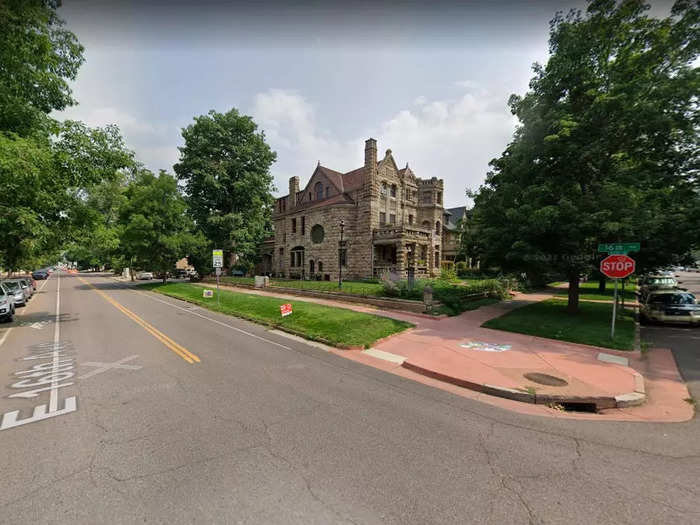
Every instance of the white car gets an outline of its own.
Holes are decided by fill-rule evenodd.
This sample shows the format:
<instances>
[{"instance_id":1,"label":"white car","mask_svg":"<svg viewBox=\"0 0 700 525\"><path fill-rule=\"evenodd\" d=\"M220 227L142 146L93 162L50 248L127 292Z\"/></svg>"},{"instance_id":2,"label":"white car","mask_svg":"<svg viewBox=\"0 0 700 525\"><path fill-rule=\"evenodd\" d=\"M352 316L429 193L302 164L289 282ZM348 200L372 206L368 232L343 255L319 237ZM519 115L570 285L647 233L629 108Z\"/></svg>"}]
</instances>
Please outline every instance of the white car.
<instances>
[{"instance_id":1,"label":"white car","mask_svg":"<svg viewBox=\"0 0 700 525\"><path fill-rule=\"evenodd\" d=\"M137 274L137 279L140 280L152 280L154 277L152 272L139 272L141 273Z\"/></svg>"},{"instance_id":2,"label":"white car","mask_svg":"<svg viewBox=\"0 0 700 525\"><path fill-rule=\"evenodd\" d=\"M5 320L11 322L13 318L15 312L15 308L14 295L0 282L0 320Z\"/></svg>"}]
</instances>

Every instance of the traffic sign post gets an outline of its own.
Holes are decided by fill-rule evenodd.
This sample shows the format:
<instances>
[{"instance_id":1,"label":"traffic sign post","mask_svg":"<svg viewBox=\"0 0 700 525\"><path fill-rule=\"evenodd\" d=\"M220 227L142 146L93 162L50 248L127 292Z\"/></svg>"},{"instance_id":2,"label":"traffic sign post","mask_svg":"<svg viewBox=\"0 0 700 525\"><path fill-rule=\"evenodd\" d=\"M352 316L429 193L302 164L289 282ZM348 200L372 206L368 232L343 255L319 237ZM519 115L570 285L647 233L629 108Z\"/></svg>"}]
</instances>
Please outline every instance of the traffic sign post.
<instances>
[{"instance_id":1,"label":"traffic sign post","mask_svg":"<svg viewBox=\"0 0 700 525\"><path fill-rule=\"evenodd\" d=\"M603 259L600 264L600 272L607 277L614 279L614 297L611 330L611 339L614 338L617 303L618 280L625 278L635 272L635 261L627 255L621 254L613 254Z\"/></svg>"},{"instance_id":2,"label":"traffic sign post","mask_svg":"<svg viewBox=\"0 0 700 525\"><path fill-rule=\"evenodd\" d=\"M220 305L220 300L219 279L223 265L223 250L219 249L214 249L212 252L213 262L213 266L216 272L217 294L217 305Z\"/></svg>"}]
</instances>

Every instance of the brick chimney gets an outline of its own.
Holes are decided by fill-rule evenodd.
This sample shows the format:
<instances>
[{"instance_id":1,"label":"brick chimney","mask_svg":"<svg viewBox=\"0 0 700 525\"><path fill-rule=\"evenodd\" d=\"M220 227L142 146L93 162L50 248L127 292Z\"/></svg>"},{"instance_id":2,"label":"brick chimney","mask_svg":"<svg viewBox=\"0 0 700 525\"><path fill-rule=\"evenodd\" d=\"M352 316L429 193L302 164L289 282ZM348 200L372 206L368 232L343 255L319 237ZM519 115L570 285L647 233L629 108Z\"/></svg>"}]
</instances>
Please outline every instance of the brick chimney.
<instances>
[{"instance_id":1,"label":"brick chimney","mask_svg":"<svg viewBox=\"0 0 700 525\"><path fill-rule=\"evenodd\" d=\"M296 201L299 190L299 177L295 176L289 178L289 199L290 207L295 207L297 203Z\"/></svg>"}]
</instances>

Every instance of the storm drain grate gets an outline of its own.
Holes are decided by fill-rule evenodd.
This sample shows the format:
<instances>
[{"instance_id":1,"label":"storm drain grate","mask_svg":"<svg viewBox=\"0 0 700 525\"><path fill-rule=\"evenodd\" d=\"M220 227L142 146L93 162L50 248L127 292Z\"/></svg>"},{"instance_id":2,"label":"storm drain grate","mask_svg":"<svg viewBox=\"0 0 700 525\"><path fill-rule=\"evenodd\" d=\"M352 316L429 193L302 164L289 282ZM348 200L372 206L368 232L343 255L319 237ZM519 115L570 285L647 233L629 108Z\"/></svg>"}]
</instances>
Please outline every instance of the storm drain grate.
<instances>
[{"instance_id":1,"label":"storm drain grate","mask_svg":"<svg viewBox=\"0 0 700 525\"><path fill-rule=\"evenodd\" d=\"M569 385L567 381L561 378L554 376L546 374L540 373L527 373L523 376L529 380L536 383L549 386L561 387Z\"/></svg>"}]
</instances>

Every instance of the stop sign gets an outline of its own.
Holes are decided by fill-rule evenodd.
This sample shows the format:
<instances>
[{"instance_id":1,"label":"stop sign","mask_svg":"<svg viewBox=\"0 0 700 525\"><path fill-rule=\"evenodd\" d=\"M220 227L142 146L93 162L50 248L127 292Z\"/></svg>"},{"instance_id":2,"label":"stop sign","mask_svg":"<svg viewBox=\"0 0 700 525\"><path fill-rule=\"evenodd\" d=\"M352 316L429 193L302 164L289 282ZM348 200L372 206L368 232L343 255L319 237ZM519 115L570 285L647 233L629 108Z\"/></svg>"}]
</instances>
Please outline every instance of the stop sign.
<instances>
[{"instance_id":1,"label":"stop sign","mask_svg":"<svg viewBox=\"0 0 700 525\"><path fill-rule=\"evenodd\" d=\"M624 278L635 272L635 261L627 255L610 255L600 262L600 271L609 278Z\"/></svg>"}]
</instances>

